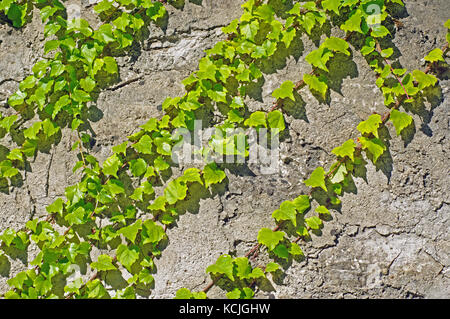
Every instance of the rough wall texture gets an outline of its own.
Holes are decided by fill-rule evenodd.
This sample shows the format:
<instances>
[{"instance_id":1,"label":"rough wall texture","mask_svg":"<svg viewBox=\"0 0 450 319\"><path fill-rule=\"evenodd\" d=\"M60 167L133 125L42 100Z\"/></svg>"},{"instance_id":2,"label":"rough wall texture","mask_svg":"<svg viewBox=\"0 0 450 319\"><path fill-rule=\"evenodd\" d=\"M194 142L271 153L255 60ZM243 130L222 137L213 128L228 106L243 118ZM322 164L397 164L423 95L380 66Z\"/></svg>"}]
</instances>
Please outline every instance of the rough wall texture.
<instances>
[{"instance_id":1,"label":"rough wall texture","mask_svg":"<svg viewBox=\"0 0 450 319\"><path fill-rule=\"evenodd\" d=\"M274 279L268 287L256 295L261 298L363 298L407 298L411 297L450 298L450 266L449 97L449 81L445 76L440 79L440 97L414 110L414 129L402 138L397 137L392 126L383 133L392 135L389 152L383 155L376 167L369 163L365 178L355 178L354 190L343 197L341 211L333 211L333 219L325 224L320 236L313 235L312 241L303 244L306 259L286 265L285 277ZM346 140L357 135L356 125L373 112L384 113L383 99L375 84L375 77L365 60L354 50L352 58L335 60L329 68L333 76L331 96L328 103L321 103L305 89L301 93L301 102L287 107L288 133L281 144L280 174L263 175L257 167L227 171L229 180L211 194L201 194L180 218L176 227L168 230L169 243L156 263L158 268L153 291L141 294L156 298L172 298L178 288L202 289L210 281L204 270L223 252L241 256L253 246L260 228L275 226L270 214L286 199L292 199L305 190L302 181L319 165L329 166L333 158L331 150ZM140 80L124 86L116 85L102 92L98 100L91 125L96 137L93 154L102 160L109 156L111 146L120 143L151 117L160 115L161 103L166 97L182 94L181 80L194 70L204 50L223 38L220 28L241 15L240 0L187 1L181 10L168 6L170 12L167 28L151 27L148 37L132 55L119 58L120 83L142 76ZM69 150L75 138L69 129L63 131L61 141L47 152L40 152L18 185L0 193L0 230L10 227L18 229L32 217L46 215L45 206L64 194L64 188L78 180L79 176L71 174L76 154ZM448 0L409 0L400 16L403 27L396 31L393 43L398 49L402 66L410 70L422 67L421 59L432 49L443 44L445 39L444 22L449 18L450 4ZM18 86L18 82L28 75L33 64L42 56L43 48L42 26L37 15L31 23L19 31L4 23L0 24L0 103L6 106L6 99ZM299 81L301 74L311 71L303 57L316 46L309 38L301 38L288 50L266 65L261 89L255 89L249 102L250 110L268 110L272 104L271 92L285 80ZM0 266L0 293L7 289L6 280L24 267L25 261L33 259L31 253L10 258L7 265ZM83 15L95 24L95 17L85 4ZM223 292L216 286L210 293L211 298L223 296ZM7 147L11 142L6 136L1 143Z\"/></svg>"}]
</instances>

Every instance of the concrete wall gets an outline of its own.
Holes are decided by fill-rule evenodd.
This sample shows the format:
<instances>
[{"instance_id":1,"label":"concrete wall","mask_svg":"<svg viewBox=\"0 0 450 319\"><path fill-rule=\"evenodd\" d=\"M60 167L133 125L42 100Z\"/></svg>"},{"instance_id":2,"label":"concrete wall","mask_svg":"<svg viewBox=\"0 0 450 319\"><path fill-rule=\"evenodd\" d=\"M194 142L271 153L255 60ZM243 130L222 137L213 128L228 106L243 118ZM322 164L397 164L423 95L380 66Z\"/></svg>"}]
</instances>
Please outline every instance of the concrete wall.
<instances>
[{"instance_id":1,"label":"concrete wall","mask_svg":"<svg viewBox=\"0 0 450 319\"><path fill-rule=\"evenodd\" d=\"M397 136L391 124L385 133L392 137L389 152L382 156L377 167L368 164L365 178L356 178L354 190L343 197L341 211L332 211L333 219L325 224L320 236L312 235L312 241L301 244L307 257L302 261L286 265L285 276L273 280L270 286L256 293L259 298L335 298L368 297L375 298L450 298L450 268L449 97L449 81L444 74L435 98L414 109L414 128L402 138ZM178 288L203 289L210 280L204 271L222 252L241 256L253 246L260 228L275 226L271 214L283 200L294 198L306 190L301 182L319 165L329 167L334 157L330 150L357 134L356 125L374 111L384 113L383 97L375 85L376 78L361 55L354 50L351 58L335 60L330 67L332 76L330 103L320 103L305 89L301 91L301 102L286 108L288 131L281 144L280 173L270 175L262 174L256 165L227 171L228 180L211 194L203 194L189 205L187 213L182 215L176 226L168 230L169 243L156 263L158 269L153 290L141 294L156 298L172 298ZM111 154L110 147L121 142L150 118L161 114L160 106L165 97L183 94L181 80L196 68L203 51L223 38L220 28L241 15L240 0L204 0L187 2L182 8L167 7L170 13L166 30L152 25L148 35L130 56L119 57L120 77L118 84L142 75L143 79L121 87L113 86L100 94L91 126L97 138L91 153L103 160ZM49 150L38 154L23 177L23 182L0 193L0 232L9 227L20 228L32 217L45 216L45 206L64 194L64 188L76 182L80 176L71 173L77 154L69 150L75 138L69 129L64 129L60 142ZM448 0L407 0L406 11L398 12L403 26L395 32L393 43L398 50L401 64L409 70L423 68L422 58L432 49L445 43L444 22L449 18L450 4ZM29 74L32 66L43 54L43 28L36 14L31 23L18 31L5 23L0 23L0 103L5 106L7 97L18 88L18 82ZM303 58L316 46L305 36L264 66L264 79L254 91L249 105L251 110L268 110L272 104L271 92L286 80L298 81L310 68ZM0 267L0 292L7 291L6 279L23 269L33 256L33 251L15 257ZM84 4L82 15L92 22L96 21L90 7ZM220 288L214 287L210 293L211 298L225 296ZM1 145L11 145L9 137L4 137ZM257 263L266 260L265 254L261 253ZM342 35L336 29L331 34ZM10 109L2 108L7 115Z\"/></svg>"}]
</instances>

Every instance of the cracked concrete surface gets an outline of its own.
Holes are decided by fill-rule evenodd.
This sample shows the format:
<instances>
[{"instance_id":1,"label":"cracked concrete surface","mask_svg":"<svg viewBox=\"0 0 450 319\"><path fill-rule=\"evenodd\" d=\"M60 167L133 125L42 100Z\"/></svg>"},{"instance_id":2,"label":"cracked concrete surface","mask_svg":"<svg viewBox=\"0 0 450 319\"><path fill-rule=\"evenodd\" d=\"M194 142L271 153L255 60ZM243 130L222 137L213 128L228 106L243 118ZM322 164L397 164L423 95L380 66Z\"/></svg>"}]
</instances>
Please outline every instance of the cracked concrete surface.
<instances>
[{"instance_id":1,"label":"cracked concrete surface","mask_svg":"<svg viewBox=\"0 0 450 319\"><path fill-rule=\"evenodd\" d=\"M271 286L257 292L258 298L450 298L450 260L449 105L449 81L444 75L440 80L441 96L411 110L415 121L412 135L397 137L391 124L383 133L391 135L389 152L382 156L376 167L369 163L364 178L355 178L353 189L342 198L342 208L332 211L333 219L325 223L320 236L313 235L311 241L301 244L306 258L286 265L285 275L271 279ZM294 198L306 190L302 182L319 165L329 166L333 159L331 150L346 140L357 135L356 125L373 112L385 113L382 94L376 88L374 75L361 55L352 49L353 55L350 59L339 58L332 62L329 69L334 76L330 85L332 89L329 103L320 103L308 90L302 89L300 103L285 107L288 131L281 144L280 173L271 175L262 175L257 166L227 170L228 180L210 195L204 193L198 202L193 201L174 227L168 230L169 243L158 260L154 289L141 294L154 298L172 298L178 288L203 289L210 280L204 271L222 252L242 256L253 246L260 228L275 226L271 214L283 200ZM202 5L187 1L183 10L169 7L169 21L166 30L151 25L148 36L131 55L119 57L120 80L102 92L95 106L97 112L91 124L96 140L92 153L101 160L109 156L111 146L120 143L150 118L161 115L161 103L167 97L183 94L181 80L194 70L204 51L223 38L219 28L241 15L240 0L213 1L204 0ZM46 216L45 206L64 193L64 188L79 180L79 175L71 173L77 154L69 150L76 137L65 128L60 142L49 151L39 153L23 177L23 185L17 185L0 194L0 230L10 227L17 229L33 216ZM393 43L399 50L402 66L410 70L423 68L421 60L431 49L443 45L445 37L444 22L449 18L450 4L447 0L429 1L407 1L406 12L399 17L404 26L396 31ZM34 17L33 22L19 31L6 24L0 24L0 99L2 105L43 53L42 27L38 18ZM279 58L263 65L264 79L250 94L248 105L251 110L268 110L273 102L271 92L286 80L298 81L301 74L309 72L311 67L303 59L315 46L307 37L294 41L292 48L280 53ZM0 292L5 291L7 278L25 267L25 262L32 259L32 252L26 256L10 258L8 267L0 267ZM210 297L221 297L225 294L218 286L210 291ZM87 6L83 12L91 23L97 22ZM262 251L254 262L258 264L269 260ZM2 145L8 146L14 143L7 136L2 139ZM343 35L337 31L332 29L332 34ZM1 108L6 115L10 110Z\"/></svg>"}]
</instances>

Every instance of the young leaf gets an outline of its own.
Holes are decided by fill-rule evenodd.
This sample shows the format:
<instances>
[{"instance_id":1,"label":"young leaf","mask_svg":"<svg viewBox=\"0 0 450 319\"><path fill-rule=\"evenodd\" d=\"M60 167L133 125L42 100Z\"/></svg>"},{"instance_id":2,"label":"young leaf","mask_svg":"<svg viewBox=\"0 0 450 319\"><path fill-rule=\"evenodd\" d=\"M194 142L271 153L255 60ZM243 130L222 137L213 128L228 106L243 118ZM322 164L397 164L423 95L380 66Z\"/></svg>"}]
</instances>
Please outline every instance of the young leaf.
<instances>
[{"instance_id":1,"label":"young leaf","mask_svg":"<svg viewBox=\"0 0 450 319\"><path fill-rule=\"evenodd\" d=\"M379 114L371 114L368 119L365 121L360 122L357 127L357 130L361 132L361 134L373 134L374 136L378 138L378 130L379 126L382 122L381 117Z\"/></svg>"},{"instance_id":2,"label":"young leaf","mask_svg":"<svg viewBox=\"0 0 450 319\"><path fill-rule=\"evenodd\" d=\"M266 228L263 228L259 231L257 239L259 243L264 245L267 246L270 251L272 251L284 237L284 232L279 231L275 231L275 232L270 229Z\"/></svg>"},{"instance_id":3,"label":"young leaf","mask_svg":"<svg viewBox=\"0 0 450 319\"><path fill-rule=\"evenodd\" d=\"M215 264L208 266L205 273L222 274L223 274L227 276L230 280L234 281L233 270L233 266L232 257L226 254L225 255L221 255L217 260Z\"/></svg>"},{"instance_id":4,"label":"young leaf","mask_svg":"<svg viewBox=\"0 0 450 319\"><path fill-rule=\"evenodd\" d=\"M280 88L275 89L271 96L275 97L277 99L283 99L288 98L292 100L293 101L295 101L294 94L293 96L294 85L292 81L285 81L285 82L281 84Z\"/></svg>"},{"instance_id":5,"label":"young leaf","mask_svg":"<svg viewBox=\"0 0 450 319\"><path fill-rule=\"evenodd\" d=\"M325 183L325 172L323 168L324 167L317 167L312 173L309 179L305 180L304 182L306 186L314 187L318 187L322 188L324 191L328 191L327 190Z\"/></svg>"},{"instance_id":6,"label":"young leaf","mask_svg":"<svg viewBox=\"0 0 450 319\"><path fill-rule=\"evenodd\" d=\"M296 225L296 209L294 203L290 201L286 201L281 204L279 209L275 210L272 215L272 217L278 221L283 220L290 220L295 227Z\"/></svg>"},{"instance_id":7,"label":"young leaf","mask_svg":"<svg viewBox=\"0 0 450 319\"><path fill-rule=\"evenodd\" d=\"M100 271L116 270L117 268L113 265L111 256L106 255L100 255L97 260L96 262L92 262L91 265L92 268L97 270Z\"/></svg>"},{"instance_id":8,"label":"young leaf","mask_svg":"<svg viewBox=\"0 0 450 319\"><path fill-rule=\"evenodd\" d=\"M404 128L408 127L412 122L413 120L411 116L405 113L399 111L395 109L394 108L391 112L390 119L392 122L396 130L398 136Z\"/></svg>"},{"instance_id":9,"label":"young leaf","mask_svg":"<svg viewBox=\"0 0 450 319\"><path fill-rule=\"evenodd\" d=\"M343 158L346 156L348 156L351 160L353 163L354 159L354 153L356 145L354 141L351 139L349 139L340 146L333 149L332 152L334 154Z\"/></svg>"}]
</instances>

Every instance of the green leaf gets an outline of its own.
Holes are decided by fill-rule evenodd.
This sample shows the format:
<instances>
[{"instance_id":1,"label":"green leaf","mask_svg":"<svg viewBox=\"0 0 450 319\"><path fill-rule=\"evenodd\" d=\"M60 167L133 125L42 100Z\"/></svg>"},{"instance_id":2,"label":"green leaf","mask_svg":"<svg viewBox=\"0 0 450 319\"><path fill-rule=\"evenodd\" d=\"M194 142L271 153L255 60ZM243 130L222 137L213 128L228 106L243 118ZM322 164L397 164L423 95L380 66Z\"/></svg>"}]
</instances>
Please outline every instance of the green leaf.
<instances>
[{"instance_id":1,"label":"green leaf","mask_svg":"<svg viewBox=\"0 0 450 319\"><path fill-rule=\"evenodd\" d=\"M341 25L341 29L348 32L355 32L364 33L361 29L361 25L362 15L361 11L358 9L359 10L354 10L351 14L350 18L343 24Z\"/></svg>"},{"instance_id":2,"label":"green leaf","mask_svg":"<svg viewBox=\"0 0 450 319\"><path fill-rule=\"evenodd\" d=\"M154 168L159 172L163 171L169 168L171 166L168 163L163 160L161 156L158 156L154 161ZM148 174L148 171L147 172Z\"/></svg>"},{"instance_id":3,"label":"green leaf","mask_svg":"<svg viewBox=\"0 0 450 319\"><path fill-rule=\"evenodd\" d=\"M233 264L232 257L226 254L225 255L221 255L217 260L215 264L208 266L205 273L222 274L223 274L227 276L230 280L234 281L233 270Z\"/></svg>"},{"instance_id":4,"label":"green leaf","mask_svg":"<svg viewBox=\"0 0 450 319\"><path fill-rule=\"evenodd\" d=\"M183 183L182 183L178 180L172 180L167 186L164 191L164 194L169 204L173 204L180 200L182 200L186 197L187 191L187 186Z\"/></svg>"},{"instance_id":5,"label":"green leaf","mask_svg":"<svg viewBox=\"0 0 450 319\"><path fill-rule=\"evenodd\" d=\"M334 11L338 16L339 14L339 6L341 2L341 0L323 0L321 3L323 9L330 11Z\"/></svg>"},{"instance_id":6,"label":"green leaf","mask_svg":"<svg viewBox=\"0 0 450 319\"><path fill-rule=\"evenodd\" d=\"M272 217L278 221L283 220L290 220L295 227L296 225L296 214L297 214L295 206L293 202L289 201L286 201L281 204L279 209L275 210L272 214Z\"/></svg>"},{"instance_id":7,"label":"green leaf","mask_svg":"<svg viewBox=\"0 0 450 319\"><path fill-rule=\"evenodd\" d=\"M91 265L92 268L97 270L100 271L116 270L117 268L113 265L111 256L106 255L100 255L97 260L96 262L92 262Z\"/></svg>"},{"instance_id":8,"label":"green leaf","mask_svg":"<svg viewBox=\"0 0 450 319\"><path fill-rule=\"evenodd\" d=\"M377 138L374 138L370 139L363 137L359 137L359 141L364 149L368 149L369 151L373 156L373 162L376 163L377 159L383 154L386 149L386 147L383 143L382 141Z\"/></svg>"},{"instance_id":9,"label":"green leaf","mask_svg":"<svg viewBox=\"0 0 450 319\"><path fill-rule=\"evenodd\" d=\"M130 163L130 168L131 172L134 176L138 177L144 174L147 170L147 164L144 159L140 158L136 160L132 160Z\"/></svg>"},{"instance_id":10,"label":"green leaf","mask_svg":"<svg viewBox=\"0 0 450 319\"><path fill-rule=\"evenodd\" d=\"M114 153L120 154L124 154L122 155L126 156L126 152L128 143L128 141L126 141L121 144L117 145L111 148Z\"/></svg>"},{"instance_id":11,"label":"green leaf","mask_svg":"<svg viewBox=\"0 0 450 319\"><path fill-rule=\"evenodd\" d=\"M10 115L12 116L4 117L0 122L0 127L4 128L7 132L10 132L12 126L16 121L18 118L18 116L16 115Z\"/></svg>"},{"instance_id":12,"label":"green leaf","mask_svg":"<svg viewBox=\"0 0 450 319\"><path fill-rule=\"evenodd\" d=\"M275 110L267 114L267 120L268 124L271 129L278 129L279 131L283 131L285 128L285 123L284 118L282 114L279 110Z\"/></svg>"},{"instance_id":13,"label":"green leaf","mask_svg":"<svg viewBox=\"0 0 450 319\"><path fill-rule=\"evenodd\" d=\"M207 189L210 185L220 183L225 179L226 175L222 170L217 167L216 163L213 162L205 166L203 170L203 177L205 181L205 186Z\"/></svg>"},{"instance_id":14,"label":"green leaf","mask_svg":"<svg viewBox=\"0 0 450 319\"><path fill-rule=\"evenodd\" d=\"M46 207L47 212L51 214L52 213L57 213L61 216L62 216L63 208L64 201L60 198L58 198L50 205Z\"/></svg>"},{"instance_id":15,"label":"green leaf","mask_svg":"<svg viewBox=\"0 0 450 319\"><path fill-rule=\"evenodd\" d=\"M134 148L140 153L145 154L152 154L152 139L147 135L143 135L138 142L131 146Z\"/></svg>"},{"instance_id":16,"label":"green leaf","mask_svg":"<svg viewBox=\"0 0 450 319\"><path fill-rule=\"evenodd\" d=\"M103 164L103 173L106 175L111 175L117 178L118 178L117 174L118 170L121 165L121 162L119 158L116 154L115 154L108 158L107 158Z\"/></svg>"},{"instance_id":17,"label":"green leaf","mask_svg":"<svg viewBox=\"0 0 450 319\"><path fill-rule=\"evenodd\" d=\"M306 186L314 187L318 187L322 188L324 191L328 191L327 190L325 183L325 172L323 168L324 167L317 167L312 173L309 179L305 180L304 182Z\"/></svg>"},{"instance_id":18,"label":"green leaf","mask_svg":"<svg viewBox=\"0 0 450 319\"><path fill-rule=\"evenodd\" d=\"M176 295L174 299L190 299L192 298L192 294L189 289L185 288L180 288L182 289L177 290Z\"/></svg>"},{"instance_id":19,"label":"green leaf","mask_svg":"<svg viewBox=\"0 0 450 319\"><path fill-rule=\"evenodd\" d=\"M432 62L441 61L445 62L444 58L443 57L443 51L439 48L437 48L433 50L424 58L427 61Z\"/></svg>"},{"instance_id":20,"label":"green leaf","mask_svg":"<svg viewBox=\"0 0 450 319\"><path fill-rule=\"evenodd\" d=\"M393 109L390 114L390 119L392 122L396 130L398 136L404 128L408 127L412 122L413 120L411 116L405 113L399 111L395 109Z\"/></svg>"},{"instance_id":21,"label":"green leaf","mask_svg":"<svg viewBox=\"0 0 450 319\"><path fill-rule=\"evenodd\" d=\"M355 142L351 139L349 139L340 146L337 147L332 150L332 153L343 158L347 156L351 159L352 163L354 160L354 153L356 146Z\"/></svg>"},{"instance_id":22,"label":"green leaf","mask_svg":"<svg viewBox=\"0 0 450 319\"><path fill-rule=\"evenodd\" d=\"M94 9L95 12L99 14L105 11L107 11L112 8L113 8L112 2L111 2L108 0L102 0L102 1L95 5L93 9Z\"/></svg>"},{"instance_id":23,"label":"green leaf","mask_svg":"<svg viewBox=\"0 0 450 319\"><path fill-rule=\"evenodd\" d=\"M236 267L236 276L241 279L245 279L250 277L249 276L252 272L252 268L247 257L237 257L239 258L235 258L233 262L235 263Z\"/></svg>"},{"instance_id":24,"label":"green leaf","mask_svg":"<svg viewBox=\"0 0 450 319\"><path fill-rule=\"evenodd\" d=\"M333 37L331 37L326 39L322 45L324 47L336 52L340 52L344 54L349 56L350 52L348 51L349 45L345 40L339 38Z\"/></svg>"},{"instance_id":25,"label":"green leaf","mask_svg":"<svg viewBox=\"0 0 450 319\"><path fill-rule=\"evenodd\" d=\"M257 239L259 243L264 245L267 246L270 251L272 251L284 237L284 232L279 231L275 231L275 232L270 229L266 228L263 228L259 231Z\"/></svg>"},{"instance_id":26,"label":"green leaf","mask_svg":"<svg viewBox=\"0 0 450 319\"><path fill-rule=\"evenodd\" d=\"M381 25L380 25L378 26L377 26L372 29L371 36L379 38L383 38L387 36L389 34L390 36L390 34L389 30L385 27Z\"/></svg>"},{"instance_id":27,"label":"green leaf","mask_svg":"<svg viewBox=\"0 0 450 319\"><path fill-rule=\"evenodd\" d=\"M183 176L180 177L179 180L186 183L189 182L197 182L203 185L203 181L201 179L200 174L200 170L197 168L190 168L185 170Z\"/></svg>"},{"instance_id":28,"label":"green leaf","mask_svg":"<svg viewBox=\"0 0 450 319\"><path fill-rule=\"evenodd\" d=\"M149 269L142 269L138 276L139 280L139 282L144 284L145 285L149 285L153 283L154 282L154 278L151 273Z\"/></svg>"},{"instance_id":29,"label":"green leaf","mask_svg":"<svg viewBox=\"0 0 450 319\"><path fill-rule=\"evenodd\" d=\"M322 225L323 224L321 219L316 216L311 216L313 217L306 218L305 221L306 223L311 229L316 230L320 229Z\"/></svg>"},{"instance_id":30,"label":"green leaf","mask_svg":"<svg viewBox=\"0 0 450 319\"><path fill-rule=\"evenodd\" d=\"M166 210L165 206L167 202L165 196L159 196L161 197L157 197L152 204L150 204L147 208L154 211L159 211L159 210L163 211L167 211Z\"/></svg>"},{"instance_id":31,"label":"green leaf","mask_svg":"<svg viewBox=\"0 0 450 319\"><path fill-rule=\"evenodd\" d=\"M324 215L329 216L330 214L329 210L325 207L325 206L321 205L319 206L314 210L318 213L322 215Z\"/></svg>"},{"instance_id":32,"label":"green leaf","mask_svg":"<svg viewBox=\"0 0 450 319\"><path fill-rule=\"evenodd\" d=\"M277 257L282 258L286 260L290 259L289 258L289 252L286 246L281 244L277 245L273 251L273 252Z\"/></svg>"},{"instance_id":33,"label":"green leaf","mask_svg":"<svg viewBox=\"0 0 450 319\"><path fill-rule=\"evenodd\" d=\"M281 41L284 43L286 48L289 48L292 42L296 35L296 29L292 27L290 27L286 30L281 32L282 36L282 37Z\"/></svg>"},{"instance_id":34,"label":"green leaf","mask_svg":"<svg viewBox=\"0 0 450 319\"><path fill-rule=\"evenodd\" d=\"M324 81L327 79L320 77L316 77L318 76L308 74L304 74L303 80L305 81L305 82L309 87L311 91L313 90L318 92L324 98L325 98L328 87L327 83Z\"/></svg>"},{"instance_id":35,"label":"green leaf","mask_svg":"<svg viewBox=\"0 0 450 319\"><path fill-rule=\"evenodd\" d=\"M117 249L116 252L117 260L124 266L129 270L130 270L131 266L138 260L139 254L139 248L136 246L127 247L126 245L122 244L120 244Z\"/></svg>"},{"instance_id":36,"label":"green leaf","mask_svg":"<svg viewBox=\"0 0 450 319\"><path fill-rule=\"evenodd\" d=\"M301 195L299 196L293 200L293 204L294 204L296 209L299 213L303 213L308 209L310 208L310 199L308 195Z\"/></svg>"},{"instance_id":37,"label":"green leaf","mask_svg":"<svg viewBox=\"0 0 450 319\"><path fill-rule=\"evenodd\" d=\"M360 122L357 127L357 130L361 132L361 134L372 134L376 137L378 138L378 130L379 126L382 122L381 117L379 114L371 114L368 119L365 121Z\"/></svg>"},{"instance_id":38,"label":"green leaf","mask_svg":"<svg viewBox=\"0 0 450 319\"><path fill-rule=\"evenodd\" d=\"M288 98L292 100L292 101L296 101L295 100L293 93L294 87L295 87L293 82L291 81L285 81L285 82L281 84L280 88L275 89L271 96L275 97L277 99L283 99Z\"/></svg>"},{"instance_id":39,"label":"green leaf","mask_svg":"<svg viewBox=\"0 0 450 319\"><path fill-rule=\"evenodd\" d=\"M323 47L321 47L317 49L310 52L305 58L306 61L312 65L323 70L327 72L329 72L328 67L327 69L326 64L330 58L331 57L333 56L333 53L329 50Z\"/></svg>"},{"instance_id":40,"label":"green leaf","mask_svg":"<svg viewBox=\"0 0 450 319\"><path fill-rule=\"evenodd\" d=\"M295 243L291 243L289 249L289 253L294 256L304 256L304 254L302 250L299 245Z\"/></svg>"},{"instance_id":41,"label":"green leaf","mask_svg":"<svg viewBox=\"0 0 450 319\"><path fill-rule=\"evenodd\" d=\"M276 263L272 262L270 262L266 265L265 272L269 273L274 272L280 269L280 265Z\"/></svg>"},{"instance_id":42,"label":"green leaf","mask_svg":"<svg viewBox=\"0 0 450 319\"><path fill-rule=\"evenodd\" d=\"M259 29L259 22L255 20L249 23L244 23L240 26L241 34L247 39L251 41L254 41L254 39Z\"/></svg>"},{"instance_id":43,"label":"green leaf","mask_svg":"<svg viewBox=\"0 0 450 319\"><path fill-rule=\"evenodd\" d=\"M137 235L140 229L142 229L142 222L139 218L136 222L128 226L122 228L117 231L117 233L124 235L130 242L134 243Z\"/></svg>"},{"instance_id":44,"label":"green leaf","mask_svg":"<svg viewBox=\"0 0 450 319\"><path fill-rule=\"evenodd\" d=\"M384 58L389 58L393 53L394 52L392 48L388 48L381 51L381 56Z\"/></svg>"},{"instance_id":45,"label":"green leaf","mask_svg":"<svg viewBox=\"0 0 450 319\"><path fill-rule=\"evenodd\" d=\"M337 163L337 165L339 165L338 169L334 172L333 176L330 180L331 182L335 184L344 181L347 174L347 170L345 164ZM336 166L332 166L333 169ZM331 169L330 170L331 172Z\"/></svg>"},{"instance_id":46,"label":"green leaf","mask_svg":"<svg viewBox=\"0 0 450 319\"><path fill-rule=\"evenodd\" d=\"M419 70L414 70L412 73L415 79L419 84L418 86L419 90L421 90L427 87L436 85L437 80L438 79L434 76L430 74L427 74Z\"/></svg>"},{"instance_id":47,"label":"green leaf","mask_svg":"<svg viewBox=\"0 0 450 319\"><path fill-rule=\"evenodd\" d=\"M264 112L260 111L255 111L257 112L252 113L248 119L246 121L245 119L244 125L246 125L250 127L255 127L262 126L266 127L266 115Z\"/></svg>"},{"instance_id":48,"label":"green leaf","mask_svg":"<svg viewBox=\"0 0 450 319\"><path fill-rule=\"evenodd\" d=\"M166 235L163 228L159 225L157 225L154 221L150 220L146 220L143 225L144 227L142 234L143 242L143 244L152 243L159 243Z\"/></svg>"}]
</instances>

